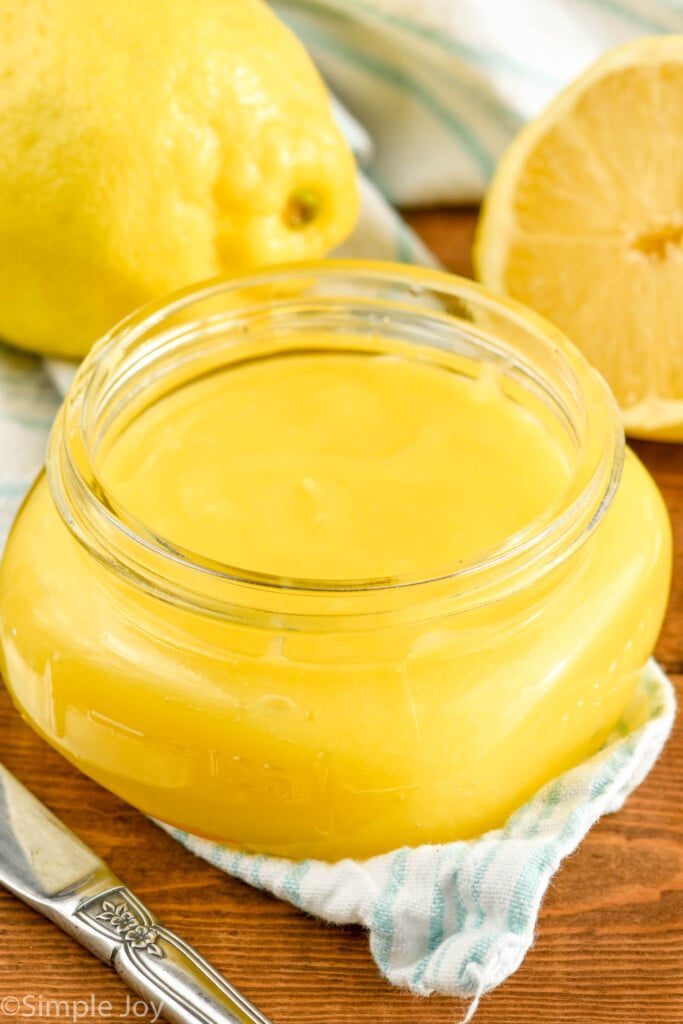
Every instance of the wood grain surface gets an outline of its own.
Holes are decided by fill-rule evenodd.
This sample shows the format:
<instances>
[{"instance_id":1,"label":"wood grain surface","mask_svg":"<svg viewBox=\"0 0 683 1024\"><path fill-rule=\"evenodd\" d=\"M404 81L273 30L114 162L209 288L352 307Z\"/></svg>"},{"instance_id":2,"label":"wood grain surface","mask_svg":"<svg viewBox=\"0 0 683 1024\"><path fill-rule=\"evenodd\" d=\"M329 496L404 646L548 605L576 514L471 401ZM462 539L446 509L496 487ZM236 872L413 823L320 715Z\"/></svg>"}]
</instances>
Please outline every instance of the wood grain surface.
<instances>
[{"instance_id":1,"label":"wood grain surface","mask_svg":"<svg viewBox=\"0 0 683 1024\"><path fill-rule=\"evenodd\" d=\"M84 778L30 732L0 689L0 759L110 864L159 915L210 959L277 1024L452 1024L462 1018L464 1005L441 996L421 999L392 988L380 977L370 957L365 934L359 929L327 926L224 875L189 854L130 807ZM535 944L517 974L481 1002L476 1024L683 1024L683 728L679 725L651 775L618 814L604 818L556 875L541 910ZM114 974L43 919L0 890L0 1024L29 1019L45 1024L61 1020L151 1020L153 1015L129 996ZM639 443L635 447L661 486L675 526L677 554L671 606L657 653L681 692L683 685L683 447ZM429 211L409 217L431 247L451 269L467 274L474 217L473 211Z\"/></svg>"}]
</instances>

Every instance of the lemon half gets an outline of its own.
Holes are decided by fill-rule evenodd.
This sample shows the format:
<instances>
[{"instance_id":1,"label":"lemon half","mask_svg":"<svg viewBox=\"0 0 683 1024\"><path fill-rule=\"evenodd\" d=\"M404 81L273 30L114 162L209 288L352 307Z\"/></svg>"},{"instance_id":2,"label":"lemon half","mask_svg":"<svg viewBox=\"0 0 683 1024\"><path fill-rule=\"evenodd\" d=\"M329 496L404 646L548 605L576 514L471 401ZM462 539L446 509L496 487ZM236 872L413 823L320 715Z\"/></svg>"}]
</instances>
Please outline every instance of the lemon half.
<instances>
[{"instance_id":1,"label":"lemon half","mask_svg":"<svg viewBox=\"0 0 683 1024\"><path fill-rule=\"evenodd\" d=\"M486 284L523 301L559 326L582 350L610 384L619 403L626 430L638 436L683 440L683 35L640 39L610 51L556 98L542 114L519 134L505 154L486 198L476 238L474 258L477 275Z\"/></svg>"}]
</instances>

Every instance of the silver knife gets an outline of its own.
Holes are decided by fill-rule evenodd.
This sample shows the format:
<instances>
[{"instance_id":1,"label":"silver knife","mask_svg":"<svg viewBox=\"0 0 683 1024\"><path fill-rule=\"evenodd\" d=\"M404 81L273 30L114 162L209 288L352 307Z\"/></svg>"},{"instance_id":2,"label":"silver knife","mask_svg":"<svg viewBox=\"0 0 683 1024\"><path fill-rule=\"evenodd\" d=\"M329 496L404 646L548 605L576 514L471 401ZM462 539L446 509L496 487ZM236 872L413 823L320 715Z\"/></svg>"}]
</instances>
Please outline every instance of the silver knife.
<instances>
[{"instance_id":1,"label":"silver knife","mask_svg":"<svg viewBox=\"0 0 683 1024\"><path fill-rule=\"evenodd\" d=\"M156 1007L170 1024L271 1024L268 1020L191 947L159 922L155 915L113 874L104 861L84 844L0 764L0 884L29 905L39 911L111 967L134 992Z\"/></svg>"}]
</instances>

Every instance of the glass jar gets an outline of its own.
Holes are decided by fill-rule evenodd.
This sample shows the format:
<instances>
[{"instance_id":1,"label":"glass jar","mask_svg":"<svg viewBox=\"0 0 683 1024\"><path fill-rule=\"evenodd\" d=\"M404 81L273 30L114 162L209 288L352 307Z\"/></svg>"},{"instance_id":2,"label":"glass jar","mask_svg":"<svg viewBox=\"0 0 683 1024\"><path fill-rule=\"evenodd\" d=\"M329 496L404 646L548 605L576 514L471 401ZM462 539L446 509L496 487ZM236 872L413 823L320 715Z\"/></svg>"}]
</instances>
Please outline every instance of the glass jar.
<instances>
[{"instance_id":1,"label":"glass jar","mask_svg":"<svg viewBox=\"0 0 683 1024\"><path fill-rule=\"evenodd\" d=\"M221 280L188 290L129 319L98 344L80 368L51 434L46 473L38 479L14 526L0 571L0 666L14 700L29 724L84 772L153 817L244 849L294 857L362 857L400 846L470 837L497 826L545 781L594 752L617 725L662 625L670 579L670 530L664 505L652 479L625 445L614 402L602 380L558 331L522 307L494 297L473 283L431 270L386 264L333 261L271 270L247 279ZM318 351L320 346L429 362L471 380L485 380L524 409L565 448L572 469L564 492L541 515L493 548L429 577L315 581L233 569L173 545L136 520L105 487L100 470L103 453L145 411L188 382L251 358L274 359L293 349Z\"/></svg>"}]
</instances>

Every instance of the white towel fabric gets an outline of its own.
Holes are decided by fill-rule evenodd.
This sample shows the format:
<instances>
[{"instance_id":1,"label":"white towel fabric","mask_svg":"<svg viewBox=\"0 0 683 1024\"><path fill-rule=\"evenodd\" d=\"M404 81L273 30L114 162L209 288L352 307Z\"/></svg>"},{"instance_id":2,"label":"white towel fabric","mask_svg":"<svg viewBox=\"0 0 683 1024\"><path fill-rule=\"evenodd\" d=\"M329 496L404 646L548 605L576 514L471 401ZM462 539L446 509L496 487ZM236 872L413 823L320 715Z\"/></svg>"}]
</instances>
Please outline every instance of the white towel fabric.
<instances>
[{"instance_id":1,"label":"white towel fabric","mask_svg":"<svg viewBox=\"0 0 683 1024\"><path fill-rule=\"evenodd\" d=\"M643 34L683 32L683 0L348 0L279 0L273 5L307 45L337 96L365 127L374 143L370 174L394 204L451 202L480 199L501 152L522 123L538 113L557 91L594 61L605 49Z\"/></svg>"},{"instance_id":2,"label":"white towel fabric","mask_svg":"<svg viewBox=\"0 0 683 1024\"><path fill-rule=\"evenodd\" d=\"M479 199L501 152L518 127L604 49L638 35L683 30L683 0L420 0L284 0L275 7L306 42L331 86L346 106L337 112L362 167L363 209L358 229L338 254L429 263L434 260L390 205ZM441 992L472 998L467 1020L481 997L518 967L533 938L538 909L552 873L601 814L617 810L650 768L666 740L674 717L674 690L653 662L646 671L633 704L602 753L548 785L512 817L504 828L472 842L400 850L362 863L346 861L333 865L243 855L174 830L173 834L189 848L229 872L329 921L362 923L370 930L371 951L381 971L390 981L418 993ZM48 429L73 371L67 365L24 356L0 345L0 551L23 496L42 465Z\"/></svg>"}]
</instances>

